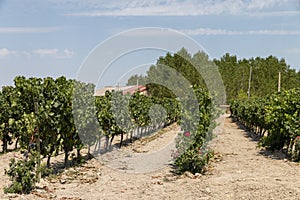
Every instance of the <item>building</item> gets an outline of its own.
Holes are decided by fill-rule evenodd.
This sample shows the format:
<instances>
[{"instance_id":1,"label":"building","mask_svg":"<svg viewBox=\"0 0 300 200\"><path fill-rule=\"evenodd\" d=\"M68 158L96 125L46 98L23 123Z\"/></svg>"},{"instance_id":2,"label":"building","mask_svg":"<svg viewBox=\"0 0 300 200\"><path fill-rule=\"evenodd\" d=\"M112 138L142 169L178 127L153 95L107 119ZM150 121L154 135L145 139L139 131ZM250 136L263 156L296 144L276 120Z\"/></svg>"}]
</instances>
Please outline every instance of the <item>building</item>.
<instances>
[{"instance_id":1,"label":"building","mask_svg":"<svg viewBox=\"0 0 300 200\"><path fill-rule=\"evenodd\" d=\"M140 91L141 94L147 95L147 90L146 86L139 85L135 85L133 86L107 86L103 88L99 89L97 89L94 95L95 96L105 96L105 92L108 91L122 91L123 94L129 94L131 95L138 91Z\"/></svg>"}]
</instances>

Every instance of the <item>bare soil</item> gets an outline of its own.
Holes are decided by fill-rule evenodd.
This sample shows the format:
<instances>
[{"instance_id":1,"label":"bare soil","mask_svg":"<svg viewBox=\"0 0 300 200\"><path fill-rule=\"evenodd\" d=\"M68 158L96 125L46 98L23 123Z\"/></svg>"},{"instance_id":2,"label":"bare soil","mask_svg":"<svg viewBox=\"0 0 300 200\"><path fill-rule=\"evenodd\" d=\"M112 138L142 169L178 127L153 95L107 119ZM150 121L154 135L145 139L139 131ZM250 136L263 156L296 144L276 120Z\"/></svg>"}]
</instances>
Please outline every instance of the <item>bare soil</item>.
<instances>
[{"instance_id":1,"label":"bare soil","mask_svg":"<svg viewBox=\"0 0 300 200\"><path fill-rule=\"evenodd\" d=\"M63 200L70 199L170 199L212 199L256 199L300 199L300 168L299 163L289 162L281 152L269 152L257 147L255 136L247 132L230 118L229 115L223 115L218 121L226 121L218 127L215 137L210 146L215 150L215 157L207 168L207 172L203 175L198 174L194 175L189 173L179 176L172 173L173 169L170 165L168 146L172 144L177 127L175 126L149 141L140 141L123 149L113 161L118 162L123 161L124 166L114 167L107 162L103 162L93 158L81 166L70 168L57 175L53 175L43 180L31 194L27 195L3 194L3 187L9 185L9 180L4 174L4 169L8 167L9 159L14 156L18 156L18 152L11 152L0 156L0 199L59 199ZM141 174L139 169L146 166L134 164L137 162L144 163L154 166L160 167ZM126 154L130 154L131 159L124 159ZM161 152L154 147L162 147ZM155 156L142 156L150 153Z\"/></svg>"}]
</instances>

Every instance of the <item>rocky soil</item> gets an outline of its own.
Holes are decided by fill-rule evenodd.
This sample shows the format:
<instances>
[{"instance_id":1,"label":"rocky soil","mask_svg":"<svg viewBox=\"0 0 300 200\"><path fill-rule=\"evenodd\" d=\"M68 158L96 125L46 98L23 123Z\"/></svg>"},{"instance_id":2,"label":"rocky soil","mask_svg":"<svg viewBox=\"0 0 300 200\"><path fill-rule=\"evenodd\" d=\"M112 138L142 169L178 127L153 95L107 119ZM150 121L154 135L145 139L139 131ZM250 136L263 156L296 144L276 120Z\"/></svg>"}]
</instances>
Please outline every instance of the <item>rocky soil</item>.
<instances>
[{"instance_id":1,"label":"rocky soil","mask_svg":"<svg viewBox=\"0 0 300 200\"><path fill-rule=\"evenodd\" d=\"M8 168L9 159L14 156L18 157L18 152L11 152L0 156L0 199L59 199L63 200L92 199L180 199L222 199L262 199L300 199L300 167L298 163L287 161L281 152L269 152L257 147L257 142L252 134L248 133L227 115L223 115L219 120L220 125L216 131L216 136L211 145L215 152L215 156L204 175L186 173L180 176L173 174L170 164L170 152L174 145L173 140L178 129L175 125L152 138L136 142L132 145L106 155L102 159L91 159L81 166L73 167L44 179L32 193L27 195L3 194L2 188L10 183L3 170Z\"/></svg>"}]
</instances>

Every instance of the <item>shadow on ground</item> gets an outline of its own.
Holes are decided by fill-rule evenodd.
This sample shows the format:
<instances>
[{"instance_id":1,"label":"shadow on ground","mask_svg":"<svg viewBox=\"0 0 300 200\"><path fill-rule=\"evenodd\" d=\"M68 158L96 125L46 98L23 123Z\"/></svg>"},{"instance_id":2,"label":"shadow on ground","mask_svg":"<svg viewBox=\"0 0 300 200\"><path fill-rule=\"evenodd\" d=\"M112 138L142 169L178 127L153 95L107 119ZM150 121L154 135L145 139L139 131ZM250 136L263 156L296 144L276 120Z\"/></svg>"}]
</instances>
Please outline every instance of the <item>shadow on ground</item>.
<instances>
[{"instance_id":1,"label":"shadow on ground","mask_svg":"<svg viewBox=\"0 0 300 200\"><path fill-rule=\"evenodd\" d=\"M262 155L268 158L279 160L282 160L287 159L287 155L285 150L277 150L271 151L273 150L268 150L267 148L263 147L260 146L259 143L261 141L262 137L259 135L251 131L241 123L232 117L231 116L227 118L229 118L231 122L229 123L235 124L237 125L239 129L244 131L244 136L253 142L256 142L257 144L257 148L260 148L259 155Z\"/></svg>"}]
</instances>

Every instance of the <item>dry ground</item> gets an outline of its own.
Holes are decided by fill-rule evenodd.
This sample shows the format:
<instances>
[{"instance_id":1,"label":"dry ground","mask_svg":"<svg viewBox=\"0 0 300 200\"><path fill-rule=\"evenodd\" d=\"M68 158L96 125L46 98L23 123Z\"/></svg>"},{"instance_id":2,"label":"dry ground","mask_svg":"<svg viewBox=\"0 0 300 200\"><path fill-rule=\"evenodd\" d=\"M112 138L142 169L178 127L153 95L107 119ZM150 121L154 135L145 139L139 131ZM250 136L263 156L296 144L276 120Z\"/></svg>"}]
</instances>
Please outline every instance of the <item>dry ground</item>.
<instances>
[{"instance_id":1,"label":"dry ground","mask_svg":"<svg viewBox=\"0 0 300 200\"><path fill-rule=\"evenodd\" d=\"M224 125L219 127L217 134L211 145L215 152L215 156L205 175L194 175L187 173L181 176L177 176L172 173L172 169L168 164L168 156L164 155L159 156L167 159L162 167L158 170L145 173L130 173L134 171L135 165L130 165L138 160L134 160L136 154L151 153L155 148L154 147L164 144L172 144L175 127L161 135L157 139L146 142L135 143L135 146L124 148L120 157L114 160L118 161L122 160L126 167L117 170L108 164L104 164L95 159L90 160L81 167L76 167L68 169L58 176L53 176L41 182L38 189L29 195L7 195L0 191L0 199L94 199L181 199L209 199L213 200L218 199L259 199L300 199L300 167L298 163L294 163L287 161L282 153L273 153L267 152L262 149L257 148L257 141L253 140L250 134L245 131L230 119L227 114L218 120L225 120ZM4 168L8 168L9 159L18 153L11 152L0 156L0 188L9 184L7 177L3 175ZM156 163L162 164L156 156L150 158L153 166ZM129 153L133 159L124 160L124 154ZM132 171L125 173L129 165Z\"/></svg>"}]
</instances>

